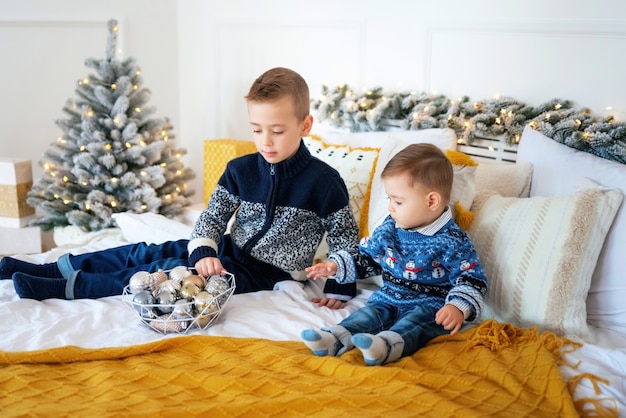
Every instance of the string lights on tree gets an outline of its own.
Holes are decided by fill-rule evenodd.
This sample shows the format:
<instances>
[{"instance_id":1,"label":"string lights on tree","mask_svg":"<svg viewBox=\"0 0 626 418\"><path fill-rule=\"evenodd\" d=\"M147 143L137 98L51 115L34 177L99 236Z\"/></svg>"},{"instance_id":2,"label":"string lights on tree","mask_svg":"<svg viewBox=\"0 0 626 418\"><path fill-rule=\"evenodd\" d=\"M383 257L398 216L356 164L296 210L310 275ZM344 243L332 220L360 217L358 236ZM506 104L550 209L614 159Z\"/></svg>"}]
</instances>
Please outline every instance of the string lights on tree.
<instances>
[{"instance_id":1,"label":"string lights on tree","mask_svg":"<svg viewBox=\"0 0 626 418\"><path fill-rule=\"evenodd\" d=\"M121 61L115 57L118 28L116 20L110 20L105 59L87 59L85 64L96 72L78 81L75 92L78 98L69 100L63 110L69 117L55 122L64 132L44 153L42 162L43 175L33 186L27 197L28 204L46 213L32 223L47 229L59 226L76 225L87 232L115 226L112 214L126 211L135 213L154 212L170 217L180 213L194 191L187 188L187 181L196 176L189 168L185 168L182 159L187 151L175 148L172 127L167 118L154 118L155 108L148 106L150 91L142 87L141 72L132 57Z\"/></svg>"},{"instance_id":2,"label":"string lights on tree","mask_svg":"<svg viewBox=\"0 0 626 418\"><path fill-rule=\"evenodd\" d=\"M572 147L601 157L626 163L626 123L616 122L612 116L603 117L593 116L588 108L577 109L571 101L554 99L535 108L512 98L497 96L492 99L472 101L466 96L454 100L440 94L411 91L385 94L382 88L364 89L359 94L345 83L334 88L324 85L320 97L311 101L318 120L325 121L334 127L346 129L352 132L383 131L392 128L410 130L433 128L452 128L462 144L472 143L475 138L497 138L509 144L519 144L524 127L528 125L557 141Z\"/></svg>"}]
</instances>

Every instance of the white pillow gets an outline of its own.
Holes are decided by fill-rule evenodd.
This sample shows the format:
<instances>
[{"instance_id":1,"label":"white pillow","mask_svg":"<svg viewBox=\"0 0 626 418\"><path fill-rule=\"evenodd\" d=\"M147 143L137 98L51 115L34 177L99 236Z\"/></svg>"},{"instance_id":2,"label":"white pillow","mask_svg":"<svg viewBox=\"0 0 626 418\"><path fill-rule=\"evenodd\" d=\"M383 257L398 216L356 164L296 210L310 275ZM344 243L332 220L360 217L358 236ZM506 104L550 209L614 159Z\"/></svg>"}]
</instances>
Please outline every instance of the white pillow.
<instances>
[{"instance_id":1,"label":"white pillow","mask_svg":"<svg viewBox=\"0 0 626 418\"><path fill-rule=\"evenodd\" d=\"M193 228L181 222L167 218L161 214L149 213L138 214L127 212L112 215L121 231L125 240L131 243L144 242L151 244L159 244L168 241L173 241L181 239L189 239Z\"/></svg>"},{"instance_id":2,"label":"white pillow","mask_svg":"<svg viewBox=\"0 0 626 418\"><path fill-rule=\"evenodd\" d=\"M529 163L499 163L481 162L476 170L475 181L476 191L487 190L493 190L502 196L507 197L529 197L532 172L532 165Z\"/></svg>"},{"instance_id":3,"label":"white pillow","mask_svg":"<svg viewBox=\"0 0 626 418\"><path fill-rule=\"evenodd\" d=\"M336 141L344 141L352 144L356 142L366 146L377 146L381 147L372 183L368 217L368 230L372 231L383 221L387 214L388 201L380 176L382 171L392 156L410 144L417 143L431 143L443 150L456 150L457 138L453 130L446 128L444 129L430 129L411 131L375 132L348 134L342 134L329 140Z\"/></svg>"},{"instance_id":4,"label":"white pillow","mask_svg":"<svg viewBox=\"0 0 626 418\"><path fill-rule=\"evenodd\" d=\"M584 339L590 338L587 322L586 299L595 265L607 233L623 197L619 191L598 186L589 180L584 189L572 194L547 197L516 198L499 196L492 191L485 191L477 193L472 207L474 219L468 231L487 274L489 286L486 299L489 310L496 320L522 327L536 326L563 336L578 336Z\"/></svg>"},{"instance_id":5,"label":"white pillow","mask_svg":"<svg viewBox=\"0 0 626 418\"><path fill-rule=\"evenodd\" d=\"M331 143L316 135L312 135L302 139L313 156L318 158L337 170L344 181L348 191L350 208L355 218L361 236L368 235L368 211L371 193L371 189L377 162L379 155L380 147L356 147L349 145Z\"/></svg>"},{"instance_id":6,"label":"white pillow","mask_svg":"<svg viewBox=\"0 0 626 418\"><path fill-rule=\"evenodd\" d=\"M517 161L532 163L533 169L530 196L546 196L571 193L578 178L587 177L604 186L620 190L626 196L626 165L604 159L569 147L559 143L526 126L523 133L518 151ZM594 325L613 329L626 334L626 273L624 269L624 257L626 253L626 205L622 205L606 238L605 244L600 254L593 276L587 301L588 320Z\"/></svg>"}]
</instances>

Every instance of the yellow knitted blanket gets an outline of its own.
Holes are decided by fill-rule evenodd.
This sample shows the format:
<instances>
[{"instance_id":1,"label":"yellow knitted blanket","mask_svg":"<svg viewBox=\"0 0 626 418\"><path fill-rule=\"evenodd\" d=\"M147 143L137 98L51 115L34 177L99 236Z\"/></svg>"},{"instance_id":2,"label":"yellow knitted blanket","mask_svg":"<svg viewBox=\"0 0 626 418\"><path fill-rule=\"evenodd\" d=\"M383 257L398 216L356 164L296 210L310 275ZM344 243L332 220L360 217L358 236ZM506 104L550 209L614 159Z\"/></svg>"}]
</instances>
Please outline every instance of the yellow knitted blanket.
<instances>
[{"instance_id":1,"label":"yellow knitted blanket","mask_svg":"<svg viewBox=\"0 0 626 418\"><path fill-rule=\"evenodd\" d=\"M87 349L70 346L48 350L25 352L0 352L0 416L21 416L159 417L166 416L253 417L375 417L448 416L569 417L580 416L558 368L561 350L577 345L548 333L539 334L535 329L519 329L509 325L488 321L480 326L456 335L439 337L412 356L381 367L366 367L358 350L353 350L340 357L316 357L300 342L201 336L183 336L130 347Z\"/></svg>"}]
</instances>

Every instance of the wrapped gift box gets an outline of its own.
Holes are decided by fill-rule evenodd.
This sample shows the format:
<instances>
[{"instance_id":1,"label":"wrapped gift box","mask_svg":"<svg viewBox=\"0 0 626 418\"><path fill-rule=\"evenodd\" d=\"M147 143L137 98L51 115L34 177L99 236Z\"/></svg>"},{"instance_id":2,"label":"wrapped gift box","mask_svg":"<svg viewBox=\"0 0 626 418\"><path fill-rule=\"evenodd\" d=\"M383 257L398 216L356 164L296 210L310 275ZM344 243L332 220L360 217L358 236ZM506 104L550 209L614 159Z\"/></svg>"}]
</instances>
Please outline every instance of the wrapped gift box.
<instances>
[{"instance_id":1,"label":"wrapped gift box","mask_svg":"<svg viewBox=\"0 0 626 418\"><path fill-rule=\"evenodd\" d=\"M27 193L31 189L33 182L31 161L23 159L0 158L0 227L20 228L26 225L34 217L35 209L29 206L26 202Z\"/></svg>"},{"instance_id":2,"label":"wrapped gift box","mask_svg":"<svg viewBox=\"0 0 626 418\"><path fill-rule=\"evenodd\" d=\"M204 203L207 204L217 184L220 177L223 173L228 162L237 157L247 154L255 153L257 150L254 142L232 139L214 139L212 140L205 140L204 145Z\"/></svg>"}]
</instances>

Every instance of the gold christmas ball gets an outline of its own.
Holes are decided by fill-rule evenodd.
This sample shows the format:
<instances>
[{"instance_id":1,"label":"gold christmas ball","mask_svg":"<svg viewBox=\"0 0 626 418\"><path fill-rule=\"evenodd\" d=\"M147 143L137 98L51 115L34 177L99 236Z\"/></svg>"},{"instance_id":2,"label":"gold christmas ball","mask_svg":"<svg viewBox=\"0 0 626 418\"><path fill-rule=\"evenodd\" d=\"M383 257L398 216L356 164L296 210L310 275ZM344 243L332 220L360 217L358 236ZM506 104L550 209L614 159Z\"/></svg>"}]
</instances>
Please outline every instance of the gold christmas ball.
<instances>
[{"instance_id":1,"label":"gold christmas ball","mask_svg":"<svg viewBox=\"0 0 626 418\"><path fill-rule=\"evenodd\" d=\"M193 283L189 282L181 286L180 293L181 297L185 299L191 299L195 297L200 291L200 288Z\"/></svg>"},{"instance_id":2,"label":"gold christmas ball","mask_svg":"<svg viewBox=\"0 0 626 418\"><path fill-rule=\"evenodd\" d=\"M181 285L183 286L188 283L191 283L197 286L201 290L205 288L206 284L206 280L202 276L194 274L191 274L183 279Z\"/></svg>"},{"instance_id":3,"label":"gold christmas ball","mask_svg":"<svg viewBox=\"0 0 626 418\"><path fill-rule=\"evenodd\" d=\"M193 300L195 305L196 311L200 314L207 314L216 312L219 308L216 299L212 295L205 291L201 291L195 296Z\"/></svg>"}]
</instances>

